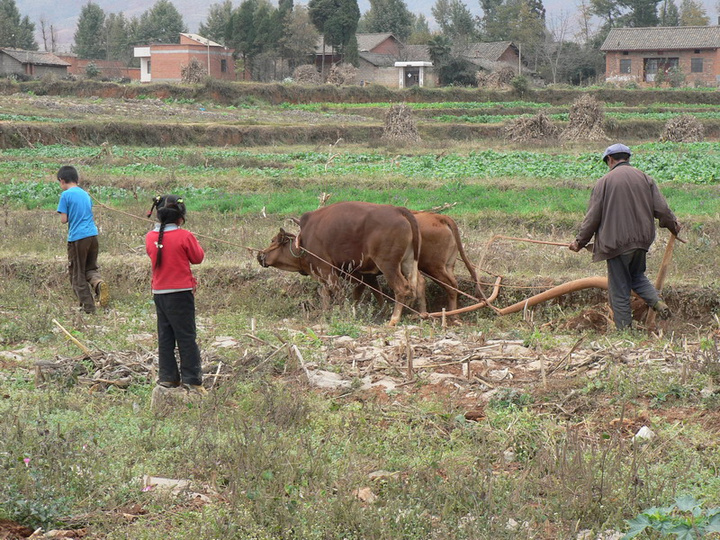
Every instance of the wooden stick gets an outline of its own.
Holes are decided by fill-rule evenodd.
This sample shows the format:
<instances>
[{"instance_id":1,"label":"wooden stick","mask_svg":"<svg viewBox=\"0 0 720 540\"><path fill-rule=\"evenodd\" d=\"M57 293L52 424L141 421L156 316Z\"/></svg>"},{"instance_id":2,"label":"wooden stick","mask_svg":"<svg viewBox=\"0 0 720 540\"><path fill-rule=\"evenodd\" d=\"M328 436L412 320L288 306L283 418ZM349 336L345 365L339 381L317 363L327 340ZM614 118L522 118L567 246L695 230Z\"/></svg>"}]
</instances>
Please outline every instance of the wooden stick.
<instances>
[{"instance_id":1,"label":"wooden stick","mask_svg":"<svg viewBox=\"0 0 720 540\"><path fill-rule=\"evenodd\" d=\"M406 346L407 366L407 378L411 381L413 378L413 352L412 347L410 341L409 331L407 327L405 329Z\"/></svg>"},{"instance_id":2,"label":"wooden stick","mask_svg":"<svg viewBox=\"0 0 720 540\"><path fill-rule=\"evenodd\" d=\"M91 355L90 349L83 344L68 332L56 319L52 319L52 322L59 327L61 331L65 334L67 338L77 345L87 356Z\"/></svg>"},{"instance_id":3,"label":"wooden stick","mask_svg":"<svg viewBox=\"0 0 720 540\"><path fill-rule=\"evenodd\" d=\"M672 234L669 239L656 279L655 287L659 293L660 292L664 284L672 257L676 235ZM653 309L649 309L646 319L646 326L651 327L655 325L656 313Z\"/></svg>"}]
</instances>

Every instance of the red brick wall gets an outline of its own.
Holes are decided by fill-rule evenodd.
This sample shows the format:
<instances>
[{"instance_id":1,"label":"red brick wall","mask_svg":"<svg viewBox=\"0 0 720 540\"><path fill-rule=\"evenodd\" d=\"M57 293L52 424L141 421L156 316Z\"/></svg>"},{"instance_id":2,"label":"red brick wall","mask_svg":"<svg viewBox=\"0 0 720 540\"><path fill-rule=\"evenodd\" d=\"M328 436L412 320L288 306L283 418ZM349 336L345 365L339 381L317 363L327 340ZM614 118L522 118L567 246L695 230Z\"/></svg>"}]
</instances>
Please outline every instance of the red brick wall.
<instances>
[{"instance_id":1,"label":"red brick wall","mask_svg":"<svg viewBox=\"0 0 720 540\"><path fill-rule=\"evenodd\" d=\"M225 80L236 80L232 50L221 47L206 47L191 40L191 44L159 44L150 46L151 56L151 76L153 81L179 81L181 77L181 67L189 64L192 58L196 58L201 64L207 68L209 63L209 75L213 78ZM226 61L226 72L221 71L222 60Z\"/></svg>"},{"instance_id":2,"label":"red brick wall","mask_svg":"<svg viewBox=\"0 0 720 540\"><path fill-rule=\"evenodd\" d=\"M627 56L620 51L610 51L606 53L606 80L612 82L634 82L644 85L652 85L655 83L645 81L645 59L652 58L678 58L679 68L685 76L685 85L693 85L697 82L710 86L717 86L720 73L720 49L702 49L696 54L694 50L638 51L628 51ZM692 58L703 58L703 71L699 73L691 73L691 62ZM631 63L631 73L620 73L620 59L629 59Z\"/></svg>"},{"instance_id":3,"label":"red brick wall","mask_svg":"<svg viewBox=\"0 0 720 540\"><path fill-rule=\"evenodd\" d=\"M139 68L128 68L122 61L113 61L94 59L96 60L82 59L74 56L56 55L63 60L69 63L68 74L83 76L86 74L86 70L89 63L94 63L99 70L101 77L116 78L128 78L132 80L140 80L140 75Z\"/></svg>"},{"instance_id":4,"label":"red brick wall","mask_svg":"<svg viewBox=\"0 0 720 540\"><path fill-rule=\"evenodd\" d=\"M388 37L372 49L370 52L381 54L390 54L398 56L400 52L400 48L398 43L393 37Z\"/></svg>"}]
</instances>

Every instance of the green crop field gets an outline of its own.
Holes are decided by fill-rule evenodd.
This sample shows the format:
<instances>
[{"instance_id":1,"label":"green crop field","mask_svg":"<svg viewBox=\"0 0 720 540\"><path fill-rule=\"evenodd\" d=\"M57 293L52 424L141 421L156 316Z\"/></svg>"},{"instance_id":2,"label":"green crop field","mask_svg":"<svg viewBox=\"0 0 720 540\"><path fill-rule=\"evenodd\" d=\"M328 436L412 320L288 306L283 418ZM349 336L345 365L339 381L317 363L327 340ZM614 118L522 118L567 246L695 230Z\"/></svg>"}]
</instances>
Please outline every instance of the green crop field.
<instances>
[{"instance_id":1,"label":"green crop field","mask_svg":"<svg viewBox=\"0 0 720 540\"><path fill-rule=\"evenodd\" d=\"M605 102L607 139L511 141L491 125L471 125L476 117L507 125L520 115L542 112L563 123L578 92L545 91L521 98L510 92L482 96L462 89L394 94L381 89L294 88L290 85L154 86L55 83L0 84L0 419L0 538L7 523L31 531L69 530L86 538L511 539L617 538L651 523L717 533L720 392L720 142L715 133L714 92L595 91ZM653 325L639 308L634 331L614 332L604 289L584 289L504 315L486 306L444 320L445 290L428 283L429 318L409 303L398 327L388 327L389 311L367 295L354 305L350 282L325 306L317 282L306 276L259 266L256 256L281 229L298 232L293 219L326 203L359 200L440 212L454 219L485 296L499 309L573 280L605 275L605 267L567 249L584 215L593 185L607 171L599 156L616 139L632 146L634 164L652 176L683 225L661 292L676 316ZM146 216L155 194L182 194L188 206L186 227L198 236L207 258L195 268L197 323L207 397L176 396L170 407L150 406L157 375L156 323L144 237L152 225ZM100 236L100 267L112 293L110 306L93 317L78 313L67 276L66 231L55 211L61 191L54 174L65 163L78 167L82 186L92 195ZM408 101L421 140L412 144L382 139L385 114L398 101ZM703 142L660 142L663 123L675 114L694 114L707 128ZM648 275L654 282L669 244L669 232L660 228L648 258ZM468 271L460 260L455 267L463 308L478 303Z\"/></svg>"}]
</instances>

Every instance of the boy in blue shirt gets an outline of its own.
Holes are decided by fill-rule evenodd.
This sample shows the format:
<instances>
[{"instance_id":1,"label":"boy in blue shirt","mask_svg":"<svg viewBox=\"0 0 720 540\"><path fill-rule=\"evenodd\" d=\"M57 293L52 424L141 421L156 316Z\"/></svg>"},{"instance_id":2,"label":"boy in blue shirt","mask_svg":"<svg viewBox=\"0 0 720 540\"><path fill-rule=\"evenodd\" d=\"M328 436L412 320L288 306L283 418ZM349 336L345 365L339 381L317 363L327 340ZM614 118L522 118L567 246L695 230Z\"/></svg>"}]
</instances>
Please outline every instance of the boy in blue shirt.
<instances>
[{"instance_id":1,"label":"boy in blue shirt","mask_svg":"<svg viewBox=\"0 0 720 540\"><path fill-rule=\"evenodd\" d=\"M63 191L56 211L60 214L61 223L68 225L68 241L67 245L69 277L74 291L85 313L91 314L96 312L96 298L102 307L106 306L109 300L109 291L98 270L97 258L99 250L98 239L98 230L93 217L91 197L78 184L78 173L74 166L63 166L58 171L57 178Z\"/></svg>"}]
</instances>

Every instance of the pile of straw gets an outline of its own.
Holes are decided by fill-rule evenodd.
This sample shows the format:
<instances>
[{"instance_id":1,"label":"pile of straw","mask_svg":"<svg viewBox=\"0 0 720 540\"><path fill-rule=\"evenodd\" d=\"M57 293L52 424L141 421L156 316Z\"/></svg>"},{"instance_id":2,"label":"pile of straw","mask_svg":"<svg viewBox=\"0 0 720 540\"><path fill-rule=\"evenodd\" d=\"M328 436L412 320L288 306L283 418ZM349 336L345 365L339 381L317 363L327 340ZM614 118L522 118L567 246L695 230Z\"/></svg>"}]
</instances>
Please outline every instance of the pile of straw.
<instances>
[{"instance_id":1,"label":"pile of straw","mask_svg":"<svg viewBox=\"0 0 720 540\"><path fill-rule=\"evenodd\" d=\"M522 116L514 120L509 126L505 128L506 137L510 140L516 142L549 140L558 138L559 131L558 127L554 125L550 119L543 111L533 116Z\"/></svg>"},{"instance_id":2,"label":"pile of straw","mask_svg":"<svg viewBox=\"0 0 720 540\"><path fill-rule=\"evenodd\" d=\"M661 141L678 142L700 142L704 140L704 126L695 116L686 114L681 116L673 117L667 121L660 139Z\"/></svg>"},{"instance_id":3,"label":"pile of straw","mask_svg":"<svg viewBox=\"0 0 720 540\"><path fill-rule=\"evenodd\" d=\"M356 84L357 70L352 64L340 63L342 64L334 64L331 68L328 76L327 83L339 86L351 85Z\"/></svg>"},{"instance_id":4,"label":"pile of straw","mask_svg":"<svg viewBox=\"0 0 720 540\"><path fill-rule=\"evenodd\" d=\"M405 103L392 105L386 114L382 140L386 142L397 143L419 142L421 140L411 110Z\"/></svg>"},{"instance_id":5,"label":"pile of straw","mask_svg":"<svg viewBox=\"0 0 720 540\"><path fill-rule=\"evenodd\" d=\"M306 64L297 67L293 72L293 81L298 84L309 85L317 85L322 83L322 79L321 75L314 65L310 64Z\"/></svg>"},{"instance_id":6,"label":"pile of straw","mask_svg":"<svg viewBox=\"0 0 720 540\"><path fill-rule=\"evenodd\" d=\"M181 66L181 81L184 83L200 83L204 81L208 74L206 66L195 58L192 58L188 64Z\"/></svg>"},{"instance_id":7,"label":"pile of straw","mask_svg":"<svg viewBox=\"0 0 720 540\"><path fill-rule=\"evenodd\" d=\"M592 96L588 94L584 94L573 103L570 108L568 126L562 133L561 137L566 140L588 140L592 141L609 140L603 128L604 116L604 104L598 101Z\"/></svg>"}]
</instances>

